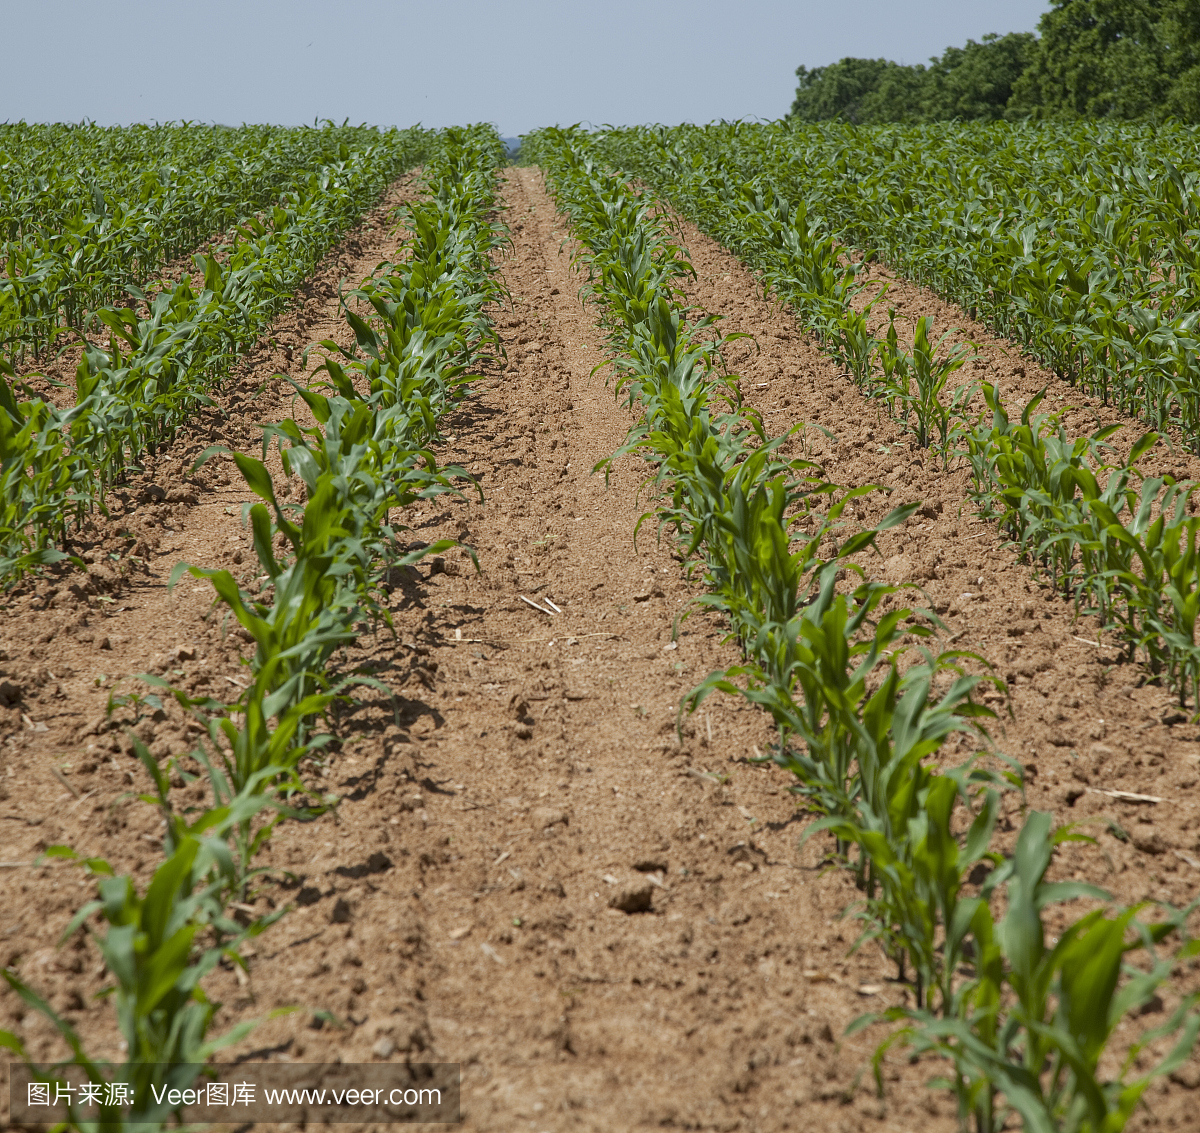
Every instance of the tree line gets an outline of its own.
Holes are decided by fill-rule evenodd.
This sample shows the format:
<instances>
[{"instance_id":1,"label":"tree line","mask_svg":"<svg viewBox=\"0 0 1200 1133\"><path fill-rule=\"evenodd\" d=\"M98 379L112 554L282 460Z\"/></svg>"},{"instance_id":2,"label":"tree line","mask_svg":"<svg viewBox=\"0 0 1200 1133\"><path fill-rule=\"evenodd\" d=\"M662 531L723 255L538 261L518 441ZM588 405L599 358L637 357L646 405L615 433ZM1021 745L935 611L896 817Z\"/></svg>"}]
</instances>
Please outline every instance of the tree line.
<instances>
[{"instance_id":1,"label":"tree line","mask_svg":"<svg viewBox=\"0 0 1200 1133\"><path fill-rule=\"evenodd\" d=\"M905 65L884 59L847 58L823 67L797 69L798 86L790 114L802 121L843 120L859 124L932 122L958 118L963 120L1100 118L1153 121L1171 118L1200 122L1200 0L1053 0L1039 22L1038 33L993 34L946 51L926 64Z\"/></svg>"}]
</instances>

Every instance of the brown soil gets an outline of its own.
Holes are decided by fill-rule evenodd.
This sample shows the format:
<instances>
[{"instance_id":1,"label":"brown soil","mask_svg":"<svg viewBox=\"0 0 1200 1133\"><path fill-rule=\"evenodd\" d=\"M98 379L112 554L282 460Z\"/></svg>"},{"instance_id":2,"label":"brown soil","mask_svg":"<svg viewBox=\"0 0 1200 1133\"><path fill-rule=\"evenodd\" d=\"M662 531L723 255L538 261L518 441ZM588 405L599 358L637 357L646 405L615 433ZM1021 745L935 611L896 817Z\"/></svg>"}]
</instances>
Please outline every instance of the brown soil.
<instances>
[{"instance_id":1,"label":"brown soil","mask_svg":"<svg viewBox=\"0 0 1200 1133\"><path fill-rule=\"evenodd\" d=\"M295 877L264 889L257 907L297 906L254 945L247 979L221 970L210 981L222 1028L287 1004L304 1010L269 1021L225 1057L358 1061L431 1058L462 1063L464 1128L605 1131L661 1127L736 1130L951 1130L950 1098L924 1089L925 1068L890 1061L887 1102L876 1101L863 1071L878 1034L839 1039L853 1017L906 998L875 949L847 954L857 928L840 915L856 893L843 874L823 868L820 838L796 849L804 825L782 771L750 762L771 734L765 717L733 701L713 699L675 735L679 697L709 672L737 659L716 621L696 612L672 629L695 591L648 523L634 546L645 467L623 461L607 484L590 469L620 444L631 422L593 368L603 359L592 314L579 306L566 236L534 169L508 170L504 194L516 250L503 266L515 307L495 315L510 362L486 367L477 394L450 420L445 453L478 476L487 503L440 498L407 517L416 537L462 536L478 550L482 575L457 553L398 580L392 596L396 635L363 636L351 660L370 662L395 699L368 691L338 722L341 747L313 781L344 796L337 811L309 825L281 825L265 858ZM119 677L153 668L214 696L240 679L242 641L223 637L206 583L164 584L177 559L247 570L251 557L239 507L249 497L224 463L189 479L171 471L212 442L257 451L255 425L291 411L287 388L270 377L286 359L264 346L220 394L224 413L198 422L150 472L155 485L126 493L129 511L91 533L99 559L88 573L29 585L9 597L4 628L4 741L0 749L0 956L74 1021L99 1057L120 1057L110 1005L90 998L101 987L96 950L78 940L56 950L58 935L89 890L71 865L31 865L48 845L65 842L145 881L160 858L157 814L130 796L149 782L103 708ZM1167 698L1095 645L1095 628L1074 621L965 509L964 472L935 470L806 341L791 316L760 300L745 270L702 235L687 233L700 278L692 298L757 337L761 351L729 349L746 391L776 429L797 419L822 423L839 442L810 431L810 445L839 481L889 483L930 512L882 540L876 570L897 581L919 579L955 635L1013 677L1014 717L995 728L999 745L1029 768L1029 804L1090 824L1101 845L1064 852L1058 870L1102 882L1124 900L1157 895L1182 904L1194 891L1196 728L1163 723ZM333 254L273 339L346 338L330 284L367 274L391 249L377 216ZM0 992L0 1026L19 1031L36 1058L59 1050L49 1025ZM1147 1119L1184 1128L1185 1086L1200 1083L1191 1067L1147 1096ZM187 723L172 709L133 725L159 758L187 749ZM1163 799L1135 806L1102 793L1115 787ZM332 1011L342 1026L321 1025L313 1012ZM1021 819L1013 796L1004 839ZM896 500L864 506L871 518Z\"/></svg>"}]
</instances>

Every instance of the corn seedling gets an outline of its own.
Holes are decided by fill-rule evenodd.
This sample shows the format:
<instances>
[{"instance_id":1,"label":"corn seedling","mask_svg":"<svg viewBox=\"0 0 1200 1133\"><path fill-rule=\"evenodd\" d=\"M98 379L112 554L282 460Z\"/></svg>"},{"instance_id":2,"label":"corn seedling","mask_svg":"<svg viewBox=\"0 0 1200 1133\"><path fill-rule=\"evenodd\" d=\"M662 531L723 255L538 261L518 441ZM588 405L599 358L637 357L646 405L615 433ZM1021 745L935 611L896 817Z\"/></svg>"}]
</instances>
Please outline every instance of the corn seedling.
<instances>
[{"instance_id":1,"label":"corn seedling","mask_svg":"<svg viewBox=\"0 0 1200 1133\"><path fill-rule=\"evenodd\" d=\"M1186 938L1174 956L1160 956L1156 947L1173 933L1183 933L1188 910L1151 925L1138 920L1143 906L1116 910L1096 909L1077 919L1048 944L1042 911L1067 900L1108 898L1105 892L1082 882L1050 882L1044 877L1057 844L1082 837L1065 828L1051 831L1049 815L1034 811L1021 830L1014 855L991 870L979 896L960 902L953 925L970 944L966 977L947 987L937 1010L896 1008L883 1017L903 1024L876 1050L876 1082L885 1053L898 1044L917 1055L935 1055L950 1061L954 1072L945 1083L957 1096L960 1123L982 1133L998 1133L1016 1116L1024 1129L1041 1133L1121 1133L1149 1084L1183 1064L1195 1043L1200 1027L1195 995L1186 997L1161 1026L1145 1030L1130 1046L1117 1074L1106 1077L1100 1063L1117 1029L1150 1000L1179 963L1197 952L1194 942ZM1164 1058L1137 1075L1129 1074L1148 1043L1174 1037L1174 1045ZM993 919L991 899L1002 891L1006 899L1006 912L998 922ZM1126 957L1142 953L1145 966L1134 966ZM852 1032L876 1019L866 1016L852 1025Z\"/></svg>"},{"instance_id":2,"label":"corn seedling","mask_svg":"<svg viewBox=\"0 0 1200 1133\"><path fill-rule=\"evenodd\" d=\"M80 908L63 934L64 942L98 913L106 925L103 936L92 935L115 982L104 994L112 995L127 1054L123 1067L98 1062L88 1056L76 1031L39 996L7 969L0 973L27 1005L50 1019L73 1054L70 1060L53 1067L39 1067L40 1076L51 1080L68 1065L82 1068L89 1081L98 1084L114 1082L129 1086L134 1109L102 1104L94 1117L82 1120L72 1107L70 1126L82 1131L165 1127L171 1119L171 1106L155 1102L150 1086L190 1087L197 1069L218 1050L245 1037L255 1024L243 1023L214 1039L208 1033L219 1005L209 1000L199 985L220 961L245 965L237 950L242 942L260 933L276 916L255 920L245 928L225 918L222 907L231 865L217 821L200 838L189 832L178 838L142 895L129 877L116 877L106 861L90 858L82 864L97 880L98 898ZM24 1058L25 1050L18 1036L0 1030L0 1043ZM74 857L66 848L55 847L48 856Z\"/></svg>"}]
</instances>

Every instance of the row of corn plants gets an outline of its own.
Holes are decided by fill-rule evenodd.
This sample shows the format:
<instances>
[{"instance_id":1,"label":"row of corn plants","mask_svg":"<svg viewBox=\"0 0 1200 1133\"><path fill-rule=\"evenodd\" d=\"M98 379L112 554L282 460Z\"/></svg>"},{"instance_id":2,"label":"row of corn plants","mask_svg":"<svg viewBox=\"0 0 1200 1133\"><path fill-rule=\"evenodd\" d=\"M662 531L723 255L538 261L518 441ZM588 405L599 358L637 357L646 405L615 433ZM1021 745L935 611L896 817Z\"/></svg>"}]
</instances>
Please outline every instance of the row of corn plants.
<instances>
[{"instance_id":1,"label":"row of corn plants","mask_svg":"<svg viewBox=\"0 0 1200 1133\"><path fill-rule=\"evenodd\" d=\"M211 741L227 753L213 783L219 797L239 793L266 765L294 767L329 739L312 735L311 722L355 683L373 683L355 674L338 681L331 674L332 658L357 637L359 623L389 621L381 599L387 572L455 544L447 540L404 553L390 515L417 500L456 490L453 481L470 479L459 466L439 467L431 447L440 441L439 420L468 393L473 365L500 345L483 308L504 294L493 274L492 255L505 239L492 220L495 173L504 149L491 127L445 131L425 171L427 193L418 202L401 206L405 260L387 264L344 298L370 314L343 307L357 340L350 350L325 340L320 382L295 389L317 423L310 427L289 418L264 429L263 455L276 446L285 476L301 478L303 503L280 503L265 463L240 453L233 456L250 490L262 500L247 511L262 576L257 594L241 589L228 571L180 565L175 571L210 579L219 599L256 642L251 681L233 711L242 723L235 728L228 711L207 718ZM185 706L205 710L214 706L184 699ZM242 854L247 859L257 848L247 841Z\"/></svg>"},{"instance_id":2,"label":"row of corn plants","mask_svg":"<svg viewBox=\"0 0 1200 1133\"><path fill-rule=\"evenodd\" d=\"M179 1116L161 1098L163 1087L189 1088L202 1064L256 1025L248 1021L215 1038L209 1034L216 1009L200 983L222 960L244 967L238 947L285 912L238 920L261 872L252 863L283 817L309 821L337 801L311 790L300 777L304 760L321 756L334 737L321 726L333 704L371 677L336 671L334 654L355 639L360 622L389 620L380 596L385 571L451 545L439 542L412 552L401 549L390 514L417 499L451 491L464 470L438 466L430 447L439 440L438 419L469 393L472 366L499 345L483 307L505 294L493 274L492 254L505 242L504 229L493 221L495 172L505 148L491 127L443 131L436 154L425 167L425 196L402 210L403 260L385 264L346 299L368 313L344 308L357 340L351 351L326 341L319 382L296 389L318 424L310 428L288 419L265 430L264 445L277 444L285 473L301 477L304 503L280 504L265 463L239 453L233 457L259 502L246 511L263 577L256 595L243 590L226 571L182 565L175 571L209 579L220 601L256 641L248 688L230 705L165 689L205 723L207 739L192 754L211 784L212 805L180 812L170 797L170 775L135 741L135 747L153 780L156 792L143 798L162 812L165 858L143 896L130 877L116 877L106 862L88 858L82 865L98 877L98 899L78 910L63 938L100 919L104 935L93 934L110 973L127 1054L124 1066L111 1066L89 1056L75 1029L11 971L2 975L31 1008L50 1018L71 1049L71 1058L36 1073L57 1088L69 1066L103 1088L97 1109L83 1114L73 1098L67 1127L85 1132L163 1127ZM19 1037L0 1031L0 1043L27 1057ZM70 850L55 847L50 856L74 857Z\"/></svg>"},{"instance_id":3,"label":"row of corn plants","mask_svg":"<svg viewBox=\"0 0 1200 1133\"><path fill-rule=\"evenodd\" d=\"M398 168L414 164L429 134L422 130L385 132L363 127L292 128L253 126L237 128L173 125L151 127L29 126L22 123L0 128L0 231L4 242L0 252L0 347L19 363L28 351L45 352L69 329L86 334L97 328L96 310L125 301L127 288L144 288L166 261L187 253L205 239L288 202L288 195L303 191L313 170L347 161L352 151L381 146L392 151Z\"/></svg>"},{"instance_id":4,"label":"row of corn plants","mask_svg":"<svg viewBox=\"0 0 1200 1133\"><path fill-rule=\"evenodd\" d=\"M88 342L76 374L76 402L64 409L35 396L21 402L11 366L0 357L0 579L11 580L35 566L61 559L71 531L95 508L103 508L106 492L146 455L172 439L177 429L210 400L209 390L225 375L233 358L253 344L339 236L375 201L402 162L419 156L418 136L390 145L367 146L309 173L302 189L290 194L263 219L249 218L225 253L197 254L195 275L157 293L142 308L101 308L95 315L108 333L108 348Z\"/></svg>"},{"instance_id":5,"label":"row of corn plants","mask_svg":"<svg viewBox=\"0 0 1200 1133\"><path fill-rule=\"evenodd\" d=\"M761 180L737 181L724 170L715 171L692 159L664 131L652 137L656 166L648 172L649 139L617 132L596 138L597 153L633 169L691 220L743 259L758 275L764 288L789 304L825 350L841 364L864 393L883 402L923 447L935 447L947 461L951 451L951 436L964 414L972 392L968 386L950 390L950 378L970 358L970 346L943 349L947 334L934 341L930 318L917 319L911 347L899 343L893 311L883 339L869 331L870 313L886 292L882 290L864 304L854 302L865 286L859 278L862 266L847 260L840 245L804 199L792 200Z\"/></svg>"},{"instance_id":6,"label":"row of corn plants","mask_svg":"<svg viewBox=\"0 0 1200 1133\"><path fill-rule=\"evenodd\" d=\"M1110 426L1085 437L1069 438L1058 414L1037 414L1042 394L1023 407L1018 421L1012 420L993 386L982 386L988 410L962 432L974 482L973 495L979 514L998 523L1018 551L1083 613L1095 616L1126 647L1128 660L1144 662L1153 676L1177 693L1181 707L1200 707L1200 646L1195 637L1200 603L1200 559L1196 550L1200 518L1190 513L1195 484L1140 474L1136 462L1159 438L1148 432L1134 444L1126 461L1109 462L1106 440L1120 426Z\"/></svg>"},{"instance_id":7,"label":"row of corn plants","mask_svg":"<svg viewBox=\"0 0 1200 1133\"><path fill-rule=\"evenodd\" d=\"M524 146L546 170L559 208L567 215L590 281L584 293L599 306L619 391L642 418L618 454L639 453L655 466L658 530L672 533L709 592L697 601L726 615L745 657L740 665L709 677L687 699L693 710L713 690L745 697L769 710L779 732L771 757L797 777L796 792L818 816L806 834L830 830L862 893L860 941L875 940L911 985L916 1003L857 1023L899 1022L877 1051L877 1065L895 1045L951 1060L961 1123L991 1133L1017 1114L1029 1130L1117 1130L1123 1127L1149 1083L1186 1059L1200 1026L1192 999L1185 1000L1164 1026L1141 1036L1132 1050L1174 1036L1174 1047L1144 1073L1100 1068L1119 1023L1146 1002L1193 951L1182 912L1148 923L1141 908L1113 909L1108 894L1091 885L1046 880L1056 846L1085 837L1036 812L1028 816L1011 857L992 847L1003 792L1020 787L1005 760L977 756L958 766L943 766L937 758L945 740L957 731L985 740L988 711L971 698L981 679L961 667L977 658L958 652L905 656L930 630L920 612L883 604L899 589L869 580L854 559L886 528L906 520L916 505L895 509L872 530L847 533L840 518L847 503L875 486L846 490L830 484L812 462L781 458L782 437L770 437L721 366L721 339L708 316L689 322L678 281L692 271L655 201L599 166L584 134L548 129L525 139ZM1048 941L1054 907L1079 897L1102 903ZM1162 942L1185 935L1172 953Z\"/></svg>"},{"instance_id":8,"label":"row of corn plants","mask_svg":"<svg viewBox=\"0 0 1200 1133\"><path fill-rule=\"evenodd\" d=\"M787 122L611 131L605 141L620 164L657 185L665 146L688 178L706 183L710 197L752 182L767 200L780 194L804 206L820 236L863 249L866 260L878 257L964 307L1074 384L1158 428L1177 427L1193 450L1200 451L1200 345L1195 234L1200 213L1200 178L1193 169L1195 141L1191 128L1104 124L959 124L866 130L837 124L807 126Z\"/></svg>"},{"instance_id":9,"label":"row of corn plants","mask_svg":"<svg viewBox=\"0 0 1200 1133\"><path fill-rule=\"evenodd\" d=\"M878 399L912 431L918 443L938 450L947 463L957 452L969 458L975 481L975 500L983 516L997 519L1023 555L1087 612L1118 633L1132 660L1142 660L1187 703L1189 695L1200 709L1200 646L1195 637L1200 588L1195 549L1197 521L1186 514L1193 489L1167 478L1140 476L1135 463L1159 438L1153 431L1140 438L1124 465L1105 464L1103 443L1115 426L1088 438L1067 439L1058 418L1033 417L1041 396L1026 406L1020 425L1011 422L991 385L981 387L987 407L977 414L969 409L977 388L965 383L952 390L949 381L970 355L970 346L946 347L932 338L929 318L918 318L911 349L899 344L893 317L882 340L866 329L869 310L851 302L862 287L856 266L840 254L838 242L809 216L809 204L790 201L776 188L769 195L760 182L736 183L724 173L717 193L710 176L658 134L653 178L668 185L672 202L759 272L764 286L789 303L827 351L840 363L864 393ZM625 145L602 137L599 152L626 155ZM639 170L646 159L633 150Z\"/></svg>"}]
</instances>

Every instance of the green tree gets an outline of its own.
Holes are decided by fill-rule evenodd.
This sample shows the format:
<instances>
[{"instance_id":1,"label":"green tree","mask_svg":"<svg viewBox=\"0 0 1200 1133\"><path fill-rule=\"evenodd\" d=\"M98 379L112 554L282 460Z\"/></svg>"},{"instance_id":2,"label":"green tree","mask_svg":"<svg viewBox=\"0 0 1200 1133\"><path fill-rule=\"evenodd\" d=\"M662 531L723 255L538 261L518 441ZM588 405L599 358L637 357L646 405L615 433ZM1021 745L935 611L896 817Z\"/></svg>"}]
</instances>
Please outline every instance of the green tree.
<instances>
[{"instance_id":1,"label":"green tree","mask_svg":"<svg viewBox=\"0 0 1200 1133\"><path fill-rule=\"evenodd\" d=\"M1031 33L1012 33L1002 37L994 34L985 35L980 43L969 40L964 48L951 47L930 67L927 99L924 116L929 122L954 118L995 120L1003 117L1015 85L1037 52L1037 38Z\"/></svg>"},{"instance_id":2,"label":"green tree","mask_svg":"<svg viewBox=\"0 0 1200 1133\"><path fill-rule=\"evenodd\" d=\"M1017 33L1004 36L986 35L981 43L970 40L964 48L951 47L940 57L933 57L930 66L898 64L889 60L848 58L824 67L797 69L799 84L791 113L805 122L838 119L864 125L894 122L926 122L953 118L994 119L1002 117L1015 84L1037 47L1032 33Z\"/></svg>"},{"instance_id":3,"label":"green tree","mask_svg":"<svg viewBox=\"0 0 1200 1133\"><path fill-rule=\"evenodd\" d=\"M853 58L845 58L836 63L811 69L801 66L796 71L798 85L791 111L792 115L804 121L818 121L838 118L854 123L860 123L863 99L876 91L885 72L899 65L890 61Z\"/></svg>"},{"instance_id":4,"label":"green tree","mask_svg":"<svg viewBox=\"0 0 1200 1133\"><path fill-rule=\"evenodd\" d=\"M1158 120L1172 115L1188 121L1200 121L1200 4L1195 0L1055 0L1039 22L1040 39L1033 60L1015 87L1007 112L1008 117L1100 118Z\"/></svg>"},{"instance_id":5,"label":"green tree","mask_svg":"<svg viewBox=\"0 0 1200 1133\"><path fill-rule=\"evenodd\" d=\"M1052 0L1052 10L1044 14L1039 24L1041 36L1035 58L1016 85L1009 108L1009 116L1111 118L1127 119L1150 116L1164 103L1167 92L1159 27L1162 9L1161 0Z\"/></svg>"},{"instance_id":6,"label":"green tree","mask_svg":"<svg viewBox=\"0 0 1200 1133\"><path fill-rule=\"evenodd\" d=\"M863 98L861 110L863 124L906 123L919 123L925 121L925 106L928 100L929 80L928 73L923 65L906 66L893 63L881 76L880 81L875 90Z\"/></svg>"},{"instance_id":7,"label":"green tree","mask_svg":"<svg viewBox=\"0 0 1200 1133\"><path fill-rule=\"evenodd\" d=\"M1171 78L1171 84L1166 96L1165 109L1167 113L1191 122L1200 121L1200 4L1193 0L1177 0L1166 5L1160 27L1160 38L1166 47L1165 66Z\"/></svg>"},{"instance_id":8,"label":"green tree","mask_svg":"<svg viewBox=\"0 0 1200 1133\"><path fill-rule=\"evenodd\" d=\"M1039 38L1030 33L984 36L982 42L968 41L965 47L951 47L926 65L904 66L888 60L845 58L829 66L797 69L799 84L791 114L804 121L839 119L865 125L887 122L914 123L953 119L1098 118L1157 121L1172 116L1188 121L1200 122L1200 0L1053 0L1039 22Z\"/></svg>"}]
</instances>

